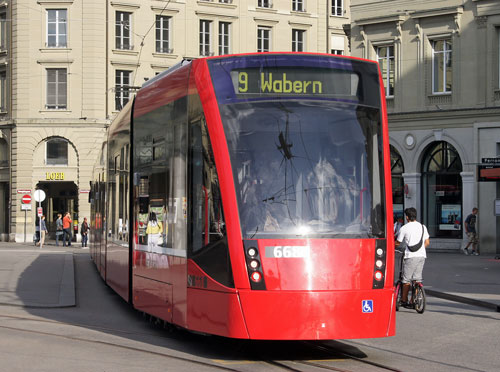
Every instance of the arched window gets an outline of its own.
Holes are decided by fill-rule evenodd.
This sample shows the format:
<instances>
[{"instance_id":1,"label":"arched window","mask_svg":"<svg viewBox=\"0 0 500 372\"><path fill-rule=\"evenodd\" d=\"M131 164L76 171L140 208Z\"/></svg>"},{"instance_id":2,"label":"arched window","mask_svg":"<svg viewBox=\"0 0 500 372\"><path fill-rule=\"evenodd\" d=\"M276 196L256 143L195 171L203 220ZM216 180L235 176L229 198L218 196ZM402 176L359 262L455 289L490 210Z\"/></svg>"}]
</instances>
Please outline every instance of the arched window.
<instances>
[{"instance_id":1,"label":"arched window","mask_svg":"<svg viewBox=\"0 0 500 372\"><path fill-rule=\"evenodd\" d=\"M422 210L423 222L427 227L431 237L448 238L462 238L462 182L460 174L462 170L462 163L458 153L452 145L443 141L439 142L433 142L426 150L423 158L422 167Z\"/></svg>"},{"instance_id":2,"label":"arched window","mask_svg":"<svg viewBox=\"0 0 500 372\"><path fill-rule=\"evenodd\" d=\"M403 181L404 166L402 158L397 150L392 146L390 146L391 170L392 185L393 207L395 218L403 218L404 204L404 179Z\"/></svg>"},{"instance_id":3,"label":"arched window","mask_svg":"<svg viewBox=\"0 0 500 372\"><path fill-rule=\"evenodd\" d=\"M56 138L46 141L46 165L68 165L68 142L61 138Z\"/></svg>"}]
</instances>

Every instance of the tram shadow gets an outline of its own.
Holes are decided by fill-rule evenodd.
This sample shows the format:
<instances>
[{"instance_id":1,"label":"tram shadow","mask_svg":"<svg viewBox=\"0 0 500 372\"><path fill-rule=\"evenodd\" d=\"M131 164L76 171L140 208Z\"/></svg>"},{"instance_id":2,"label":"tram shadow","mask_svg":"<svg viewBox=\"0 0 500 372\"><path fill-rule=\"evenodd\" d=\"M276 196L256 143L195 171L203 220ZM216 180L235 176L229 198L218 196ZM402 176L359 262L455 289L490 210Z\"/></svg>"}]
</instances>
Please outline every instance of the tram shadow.
<instances>
[{"instance_id":1,"label":"tram shadow","mask_svg":"<svg viewBox=\"0 0 500 372\"><path fill-rule=\"evenodd\" d=\"M94 265L88 252L74 249L74 269L76 304L72 307L35 307L25 306L26 310L33 315L57 326L57 333L60 334L61 325L78 340L99 340L99 344L124 345L129 349L132 342L136 351L146 351L169 356L178 352L190 354L192 357L218 361L223 364L237 361L246 362L327 360L350 357L365 358L366 354L355 347L338 341L330 341L326 343L318 341L261 341L237 340L216 336L204 335L176 328L135 310L104 283ZM41 255L27 267L19 278L19 282L24 282L18 288L25 288L17 294L27 304L32 300L26 287L35 283L33 279L36 273L49 272L55 261L46 255ZM55 283L51 282L49 287L53 290L47 290L48 300L56 302Z\"/></svg>"}]
</instances>

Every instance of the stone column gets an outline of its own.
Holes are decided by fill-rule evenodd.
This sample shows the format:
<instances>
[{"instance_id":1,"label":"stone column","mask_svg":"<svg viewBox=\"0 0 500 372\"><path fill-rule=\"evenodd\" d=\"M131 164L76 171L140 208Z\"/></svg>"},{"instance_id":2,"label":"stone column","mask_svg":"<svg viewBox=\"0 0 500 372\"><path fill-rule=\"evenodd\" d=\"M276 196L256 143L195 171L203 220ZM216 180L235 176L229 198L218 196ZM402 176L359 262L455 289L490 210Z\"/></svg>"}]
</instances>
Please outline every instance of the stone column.
<instances>
[{"instance_id":1,"label":"stone column","mask_svg":"<svg viewBox=\"0 0 500 372\"><path fill-rule=\"evenodd\" d=\"M467 238L465 233L464 224L465 218L472 212L472 208L477 207L476 192L476 181L473 172L461 172L460 174L462 178L462 209L463 207L462 216L462 224L463 238L465 245Z\"/></svg>"},{"instance_id":2,"label":"stone column","mask_svg":"<svg viewBox=\"0 0 500 372\"><path fill-rule=\"evenodd\" d=\"M403 177L405 186L405 208L414 207L417 211L417 220L421 221L422 212L420 207L421 203L421 173L403 173ZM406 195L406 185L408 188L408 192Z\"/></svg>"}]
</instances>

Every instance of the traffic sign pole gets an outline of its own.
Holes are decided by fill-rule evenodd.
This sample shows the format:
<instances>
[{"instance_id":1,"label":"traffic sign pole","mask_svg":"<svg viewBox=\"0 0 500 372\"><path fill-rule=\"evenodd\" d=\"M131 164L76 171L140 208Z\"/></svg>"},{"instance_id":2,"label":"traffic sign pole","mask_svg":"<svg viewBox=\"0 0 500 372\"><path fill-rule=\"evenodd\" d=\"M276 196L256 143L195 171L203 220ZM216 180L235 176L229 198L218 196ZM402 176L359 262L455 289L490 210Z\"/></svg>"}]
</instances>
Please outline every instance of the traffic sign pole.
<instances>
[{"instance_id":1,"label":"traffic sign pole","mask_svg":"<svg viewBox=\"0 0 500 372\"><path fill-rule=\"evenodd\" d=\"M45 195L46 196L44 191L40 189L36 189L34 195L35 199L38 203L38 207L37 212L39 215L39 236L41 240L41 218L43 213L43 211L41 215L39 212L41 209L41 202L45 199Z\"/></svg>"}]
</instances>

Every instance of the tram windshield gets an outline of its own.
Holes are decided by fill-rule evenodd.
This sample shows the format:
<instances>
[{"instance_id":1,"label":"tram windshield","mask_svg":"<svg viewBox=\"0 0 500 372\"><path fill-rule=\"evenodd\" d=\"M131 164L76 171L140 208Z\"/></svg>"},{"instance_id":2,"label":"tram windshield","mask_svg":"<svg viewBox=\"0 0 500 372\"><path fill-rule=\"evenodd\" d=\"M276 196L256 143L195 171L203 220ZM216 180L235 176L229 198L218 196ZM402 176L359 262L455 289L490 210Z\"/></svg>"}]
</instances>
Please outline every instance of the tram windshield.
<instances>
[{"instance_id":1,"label":"tram windshield","mask_svg":"<svg viewBox=\"0 0 500 372\"><path fill-rule=\"evenodd\" d=\"M238 201L242 234L244 238L275 238L279 236L336 237L364 237L383 236L385 230L382 215L382 146L380 115L379 110L365 106L328 101L313 101L281 100L274 101L245 102L222 105L220 109L228 143Z\"/></svg>"},{"instance_id":2,"label":"tram windshield","mask_svg":"<svg viewBox=\"0 0 500 372\"><path fill-rule=\"evenodd\" d=\"M384 189L383 179L381 103L378 69L376 64L353 59L319 55L297 54L268 54L222 57L208 61L228 145L238 203L243 238L322 237L368 238L385 236Z\"/></svg>"}]
</instances>

